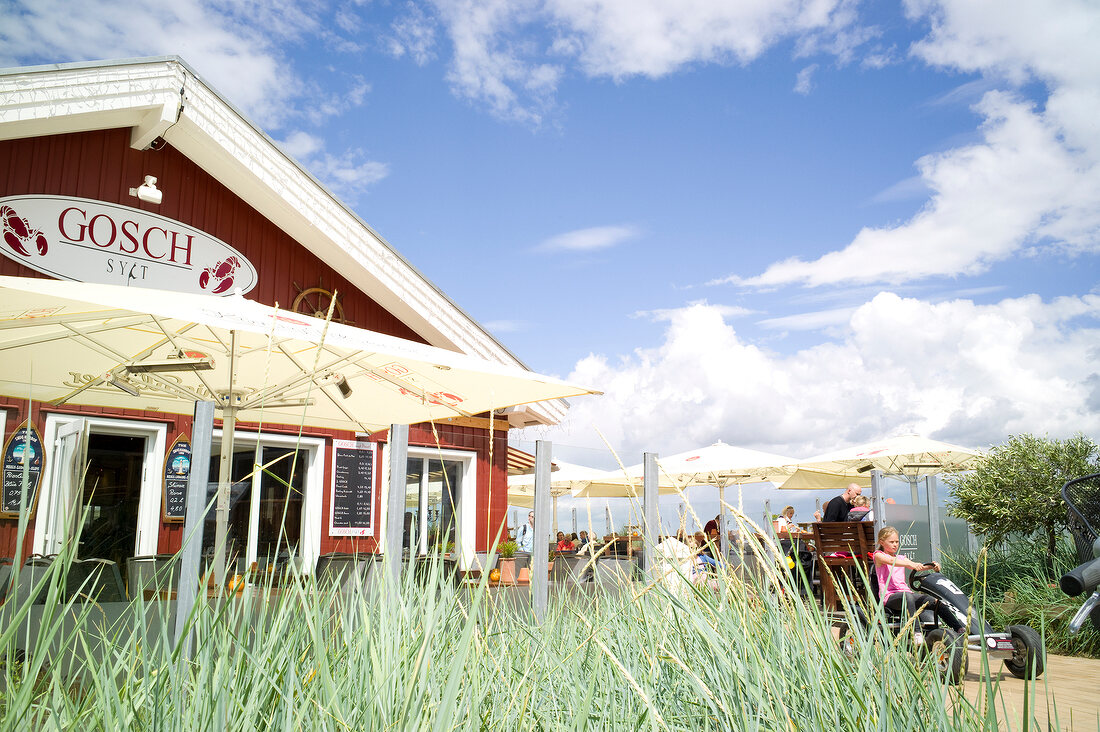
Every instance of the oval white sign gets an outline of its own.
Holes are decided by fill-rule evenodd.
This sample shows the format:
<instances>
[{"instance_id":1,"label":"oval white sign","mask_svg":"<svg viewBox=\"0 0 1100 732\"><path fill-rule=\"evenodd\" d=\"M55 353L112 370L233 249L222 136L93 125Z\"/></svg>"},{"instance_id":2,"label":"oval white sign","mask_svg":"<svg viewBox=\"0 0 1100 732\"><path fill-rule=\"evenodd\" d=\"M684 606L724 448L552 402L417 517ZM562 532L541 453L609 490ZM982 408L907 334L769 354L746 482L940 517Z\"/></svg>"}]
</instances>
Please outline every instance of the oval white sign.
<instances>
[{"instance_id":1,"label":"oval white sign","mask_svg":"<svg viewBox=\"0 0 1100 732\"><path fill-rule=\"evenodd\" d=\"M186 224L152 213L112 203L80 198L40 195L19 195L0 198L0 250L5 256L41 273L60 279L226 296L236 291L247 293L256 286L258 275L251 262L230 245Z\"/></svg>"}]
</instances>

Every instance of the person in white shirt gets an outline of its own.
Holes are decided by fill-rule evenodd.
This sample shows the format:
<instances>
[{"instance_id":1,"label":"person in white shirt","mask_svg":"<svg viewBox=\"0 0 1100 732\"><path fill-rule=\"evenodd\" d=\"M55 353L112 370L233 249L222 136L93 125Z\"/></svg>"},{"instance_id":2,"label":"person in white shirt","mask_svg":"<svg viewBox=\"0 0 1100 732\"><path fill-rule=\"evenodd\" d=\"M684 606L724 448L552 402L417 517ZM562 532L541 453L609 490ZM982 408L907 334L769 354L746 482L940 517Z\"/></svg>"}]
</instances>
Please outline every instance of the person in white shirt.
<instances>
[{"instance_id":1,"label":"person in white shirt","mask_svg":"<svg viewBox=\"0 0 1100 732\"><path fill-rule=\"evenodd\" d=\"M527 523L519 527L516 536L516 540L518 551L522 552L531 553L533 549L535 514L533 510L529 514Z\"/></svg>"}]
</instances>

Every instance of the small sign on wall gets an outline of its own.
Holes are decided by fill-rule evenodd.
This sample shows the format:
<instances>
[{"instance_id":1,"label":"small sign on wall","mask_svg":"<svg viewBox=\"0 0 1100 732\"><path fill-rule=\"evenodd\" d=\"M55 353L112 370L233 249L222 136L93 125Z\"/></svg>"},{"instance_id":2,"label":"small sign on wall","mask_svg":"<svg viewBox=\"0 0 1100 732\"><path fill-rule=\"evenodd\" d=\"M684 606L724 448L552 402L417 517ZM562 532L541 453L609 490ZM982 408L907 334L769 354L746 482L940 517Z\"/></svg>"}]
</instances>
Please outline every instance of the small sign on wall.
<instances>
[{"instance_id":1,"label":"small sign on wall","mask_svg":"<svg viewBox=\"0 0 1100 732\"><path fill-rule=\"evenodd\" d=\"M168 522L183 522L186 515L186 503L187 489L191 466L191 443L186 435L180 434L176 439L168 451L165 459L163 493L163 521Z\"/></svg>"},{"instance_id":2,"label":"small sign on wall","mask_svg":"<svg viewBox=\"0 0 1100 732\"><path fill-rule=\"evenodd\" d=\"M376 443L344 440L333 440L333 460L331 502L329 529L330 536L374 536L374 470L376 451Z\"/></svg>"},{"instance_id":3,"label":"small sign on wall","mask_svg":"<svg viewBox=\"0 0 1100 732\"><path fill-rule=\"evenodd\" d=\"M39 433L32 423L26 421L16 429L4 445L2 475L2 505L0 505L0 516L7 518L18 518L23 492L23 480L25 473L28 479L26 497L26 504L29 508L28 515L33 515L45 461L45 457Z\"/></svg>"}]
</instances>

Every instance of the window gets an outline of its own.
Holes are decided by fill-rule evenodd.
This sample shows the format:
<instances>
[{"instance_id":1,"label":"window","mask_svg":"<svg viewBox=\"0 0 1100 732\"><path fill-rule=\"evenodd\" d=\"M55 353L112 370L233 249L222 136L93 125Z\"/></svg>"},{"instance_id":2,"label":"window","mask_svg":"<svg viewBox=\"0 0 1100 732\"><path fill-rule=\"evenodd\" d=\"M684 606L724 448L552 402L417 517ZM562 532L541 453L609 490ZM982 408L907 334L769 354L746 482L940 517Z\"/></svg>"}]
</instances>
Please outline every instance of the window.
<instances>
[{"instance_id":1,"label":"window","mask_svg":"<svg viewBox=\"0 0 1100 732\"><path fill-rule=\"evenodd\" d=\"M403 545L407 553L422 555L436 551L458 553L464 565L472 560L474 549L474 508L476 504L475 457L473 453L410 447L408 453L403 524Z\"/></svg>"},{"instance_id":2,"label":"window","mask_svg":"<svg viewBox=\"0 0 1100 732\"><path fill-rule=\"evenodd\" d=\"M229 571L243 572L255 562L260 569L280 567L292 558L300 558L303 568L311 568L319 553L324 444L321 439L262 434L257 445L257 434L239 432L235 433L231 466L226 549ZM216 505L219 472L220 434L216 430L209 473L208 493L211 509L207 515L203 535L203 553L208 560L212 557L215 545ZM253 469L257 460L262 468Z\"/></svg>"}]
</instances>

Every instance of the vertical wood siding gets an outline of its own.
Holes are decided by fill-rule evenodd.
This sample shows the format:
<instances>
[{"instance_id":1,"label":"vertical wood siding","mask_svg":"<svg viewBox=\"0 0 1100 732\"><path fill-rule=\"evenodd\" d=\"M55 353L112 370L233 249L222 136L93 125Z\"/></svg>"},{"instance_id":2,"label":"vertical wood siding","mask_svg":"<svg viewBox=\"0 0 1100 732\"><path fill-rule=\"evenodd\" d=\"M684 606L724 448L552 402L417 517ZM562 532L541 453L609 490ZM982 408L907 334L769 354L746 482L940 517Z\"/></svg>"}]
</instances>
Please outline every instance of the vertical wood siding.
<instances>
[{"instance_id":1,"label":"vertical wood siding","mask_svg":"<svg viewBox=\"0 0 1100 732\"><path fill-rule=\"evenodd\" d=\"M186 223L226 242L246 256L258 270L259 282L247 297L261 303L289 308L301 289L315 287L338 291L346 319L359 327L424 343L411 329L301 245L170 145L158 151L131 149L129 128L14 140L0 141L0 197L24 194L60 195L94 199L149 211ZM488 430L447 426L437 428L440 447L477 451L477 546L480 551L491 543L507 511L506 434L496 432L490 470ZM331 439L354 439L354 433L331 430L313 433L326 438L321 553L341 551L376 551L378 543L374 538L329 537L327 530L331 499ZM191 417L144 411L73 407L56 411L167 422L170 442L181 432L191 433ZM0 395L0 407L7 410L6 440L27 415L27 403L17 395ZM155 175L165 200L155 207L128 195L129 188L138 186L145 175ZM162 523L159 535L159 552L177 552L182 541L182 524ZM17 521L0 518L0 558L15 554ZM27 277L44 276L8 258L0 256L0 274ZM431 426L414 426L410 431L410 445L436 446ZM37 428L44 431L45 415L42 405L34 404L30 412ZM375 516L382 510L380 485L376 485ZM29 554L34 524L31 520L24 555ZM254 432L255 425L242 424L238 429Z\"/></svg>"}]
</instances>

